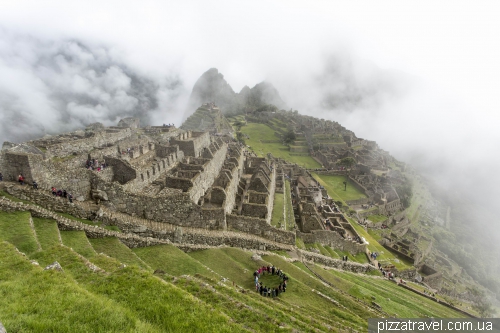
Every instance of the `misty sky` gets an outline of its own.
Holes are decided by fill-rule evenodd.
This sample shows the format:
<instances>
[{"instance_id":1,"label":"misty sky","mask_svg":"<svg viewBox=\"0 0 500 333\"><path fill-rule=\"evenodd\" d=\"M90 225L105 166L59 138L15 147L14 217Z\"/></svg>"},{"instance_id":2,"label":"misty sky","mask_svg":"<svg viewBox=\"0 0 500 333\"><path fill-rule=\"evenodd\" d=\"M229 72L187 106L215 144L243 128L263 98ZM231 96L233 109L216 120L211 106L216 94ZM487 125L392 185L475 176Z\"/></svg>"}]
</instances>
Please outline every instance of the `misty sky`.
<instances>
[{"instance_id":1,"label":"misty sky","mask_svg":"<svg viewBox=\"0 0 500 333\"><path fill-rule=\"evenodd\" d=\"M494 172L500 168L500 160L496 151L500 144L500 27L500 3L496 1L430 1L408 2L386 1L209 1L6 1L0 0L0 140L19 141L29 136L75 129L97 120L111 126L124 116L140 116L143 122L180 124L185 117L186 100L194 83L201 74L212 67L218 68L235 91L267 80L274 84L287 104L304 113L338 121L361 137L374 140L397 157L415 164L423 169L447 175L446 183L457 181L462 186L493 185L500 187L499 177ZM489 186L486 190L490 199L499 193Z\"/></svg>"}]
</instances>

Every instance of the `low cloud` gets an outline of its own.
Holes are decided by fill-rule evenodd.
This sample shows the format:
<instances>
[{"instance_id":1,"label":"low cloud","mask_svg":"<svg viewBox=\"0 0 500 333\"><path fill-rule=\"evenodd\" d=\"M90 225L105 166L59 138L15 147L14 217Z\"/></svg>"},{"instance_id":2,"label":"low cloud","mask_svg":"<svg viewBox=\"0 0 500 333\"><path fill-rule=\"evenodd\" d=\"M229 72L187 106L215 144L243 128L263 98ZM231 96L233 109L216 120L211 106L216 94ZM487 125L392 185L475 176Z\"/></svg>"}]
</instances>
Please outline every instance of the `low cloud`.
<instances>
[{"instance_id":1,"label":"low cloud","mask_svg":"<svg viewBox=\"0 0 500 333\"><path fill-rule=\"evenodd\" d=\"M106 46L96 46L76 40L45 40L31 36L14 34L0 30L0 73L0 141L23 141L44 135L67 131L83 127L94 122L101 122L106 125L115 125L119 119L127 116L140 117L143 126L154 122L180 122L181 117L175 114L176 109L183 104L187 90L177 74L167 74L160 79L147 77L138 70L126 65L115 51Z\"/></svg>"}]
</instances>

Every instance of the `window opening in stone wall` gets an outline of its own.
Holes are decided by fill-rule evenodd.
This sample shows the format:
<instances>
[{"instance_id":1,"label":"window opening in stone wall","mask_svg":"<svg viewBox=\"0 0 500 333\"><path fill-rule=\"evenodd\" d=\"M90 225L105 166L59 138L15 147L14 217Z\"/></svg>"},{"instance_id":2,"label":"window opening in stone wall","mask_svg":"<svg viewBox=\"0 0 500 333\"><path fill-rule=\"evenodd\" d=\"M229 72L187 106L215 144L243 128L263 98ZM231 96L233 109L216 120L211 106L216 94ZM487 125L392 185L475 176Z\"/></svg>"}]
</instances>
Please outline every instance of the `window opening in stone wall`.
<instances>
[{"instance_id":1,"label":"window opening in stone wall","mask_svg":"<svg viewBox=\"0 0 500 333\"><path fill-rule=\"evenodd\" d=\"M141 174L141 180L144 181L144 176L145 175Z\"/></svg>"},{"instance_id":2,"label":"window opening in stone wall","mask_svg":"<svg viewBox=\"0 0 500 333\"><path fill-rule=\"evenodd\" d=\"M147 178L149 179L150 178L150 174L148 170L147 172Z\"/></svg>"}]
</instances>

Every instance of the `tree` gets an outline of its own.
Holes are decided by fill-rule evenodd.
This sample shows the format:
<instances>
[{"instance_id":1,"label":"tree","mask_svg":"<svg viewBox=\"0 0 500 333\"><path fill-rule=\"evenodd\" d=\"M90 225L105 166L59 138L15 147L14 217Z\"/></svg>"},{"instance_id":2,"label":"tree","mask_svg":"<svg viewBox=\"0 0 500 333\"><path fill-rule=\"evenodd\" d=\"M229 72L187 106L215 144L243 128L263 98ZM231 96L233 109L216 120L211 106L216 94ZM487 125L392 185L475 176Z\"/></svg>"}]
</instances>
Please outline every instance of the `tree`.
<instances>
[{"instance_id":1,"label":"tree","mask_svg":"<svg viewBox=\"0 0 500 333\"><path fill-rule=\"evenodd\" d=\"M236 132L236 136L237 140L243 144L245 144L244 136L242 132Z\"/></svg>"},{"instance_id":2,"label":"tree","mask_svg":"<svg viewBox=\"0 0 500 333\"><path fill-rule=\"evenodd\" d=\"M271 104L267 104L260 107L255 110L257 112L265 112L263 111L272 112L276 112L278 109L275 105Z\"/></svg>"},{"instance_id":3,"label":"tree","mask_svg":"<svg viewBox=\"0 0 500 333\"><path fill-rule=\"evenodd\" d=\"M346 169L348 169L357 164L357 161L352 157L346 157L341 159L336 162L336 165L346 167Z\"/></svg>"},{"instance_id":4,"label":"tree","mask_svg":"<svg viewBox=\"0 0 500 333\"><path fill-rule=\"evenodd\" d=\"M283 138L285 143L288 144L292 142L296 139L296 136L293 130L292 131L291 129L286 132L288 133L285 133Z\"/></svg>"}]
</instances>

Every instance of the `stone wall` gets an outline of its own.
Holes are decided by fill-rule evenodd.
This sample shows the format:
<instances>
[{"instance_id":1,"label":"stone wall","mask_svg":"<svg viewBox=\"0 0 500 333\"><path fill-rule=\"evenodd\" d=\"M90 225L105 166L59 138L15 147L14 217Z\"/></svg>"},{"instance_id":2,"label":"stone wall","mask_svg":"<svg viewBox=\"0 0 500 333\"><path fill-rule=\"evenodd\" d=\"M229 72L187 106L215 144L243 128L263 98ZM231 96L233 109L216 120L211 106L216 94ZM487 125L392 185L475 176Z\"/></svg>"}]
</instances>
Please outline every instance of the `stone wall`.
<instances>
[{"instance_id":1,"label":"stone wall","mask_svg":"<svg viewBox=\"0 0 500 333\"><path fill-rule=\"evenodd\" d=\"M236 159L237 162L231 171L231 180L227 185L225 189L226 196L226 200L224 204L224 208L227 215L231 213L236 200L236 196L237 192L244 160L244 155L240 152L239 156L231 158L230 160ZM236 148L232 148L233 151Z\"/></svg>"},{"instance_id":2,"label":"stone wall","mask_svg":"<svg viewBox=\"0 0 500 333\"><path fill-rule=\"evenodd\" d=\"M247 216L254 217L266 220L267 222L268 215L270 215L267 207L265 204L261 204L243 203L242 206L241 214Z\"/></svg>"},{"instance_id":3,"label":"stone wall","mask_svg":"<svg viewBox=\"0 0 500 333\"><path fill-rule=\"evenodd\" d=\"M22 174L25 178L28 183L32 183L32 182L36 175L32 175L32 164L36 165L37 160L39 161L43 159L43 156L29 158L33 155L23 154L15 154L7 152L3 154L3 163L1 171L3 175L5 181L6 180L17 181L19 175Z\"/></svg>"},{"instance_id":4,"label":"stone wall","mask_svg":"<svg viewBox=\"0 0 500 333\"><path fill-rule=\"evenodd\" d=\"M48 218L56 221L60 230L77 231L84 231L89 238L94 238L115 237L117 238L130 248L141 247L164 244L170 244L170 241L145 237L141 237L137 235L128 233L128 234L107 230L99 227L86 224L63 217L53 212L38 206L28 204L24 204L21 202L14 202L0 197L0 210L9 212L18 211L29 211L33 217Z\"/></svg>"},{"instance_id":5,"label":"stone wall","mask_svg":"<svg viewBox=\"0 0 500 333\"><path fill-rule=\"evenodd\" d=\"M321 264L325 266L336 268L357 273L367 273L375 269L375 267L371 265L367 264L362 264L354 262L347 261L347 262L318 254L313 253L301 250L297 250L302 258L306 260Z\"/></svg>"},{"instance_id":6,"label":"stone wall","mask_svg":"<svg viewBox=\"0 0 500 333\"><path fill-rule=\"evenodd\" d=\"M121 184L125 184L128 182L137 178L137 174L135 169L126 161L119 158L116 158L108 156L105 158L106 162L109 166L113 167L113 181L117 181Z\"/></svg>"},{"instance_id":7,"label":"stone wall","mask_svg":"<svg viewBox=\"0 0 500 333\"><path fill-rule=\"evenodd\" d=\"M116 141L124 139L132 135L133 131L129 128L124 128L113 133L110 133L106 131L102 131L94 132L92 136L86 138L74 140L67 140L66 142L44 147L48 150L45 153L48 158L55 156L65 156L75 154L85 153L94 149L94 148L105 147L116 143Z\"/></svg>"},{"instance_id":8,"label":"stone wall","mask_svg":"<svg viewBox=\"0 0 500 333\"><path fill-rule=\"evenodd\" d=\"M120 217L103 215L99 219L108 224L118 226L123 232L110 231L99 227L86 224L63 217L40 206L11 201L0 196L0 211L30 211L33 216L53 219L57 221L60 230L74 230L85 231L88 238L116 237L130 248L174 243L185 244L200 244L208 247L221 246L228 246L261 250L292 250L292 245L283 244L250 235L219 231L215 233L208 231L173 226L165 223L149 222L149 225L155 225L154 229L150 228L134 217L124 215ZM57 204L59 208L67 209L72 205L73 209L67 210L70 214L84 218L82 215L90 214L90 212L59 199L53 199Z\"/></svg>"},{"instance_id":9,"label":"stone wall","mask_svg":"<svg viewBox=\"0 0 500 333\"><path fill-rule=\"evenodd\" d=\"M328 246L335 249L339 249L343 251L347 251L352 254L355 255L359 253L366 253L366 244L360 244L354 241L351 241L344 238L338 233L334 231L324 230L314 230L309 233L303 233L297 230L297 237L299 237L306 243L313 243L317 242L323 245Z\"/></svg>"},{"instance_id":10,"label":"stone wall","mask_svg":"<svg viewBox=\"0 0 500 333\"><path fill-rule=\"evenodd\" d=\"M210 146L210 136L208 132L193 132L189 131L185 133L181 133L178 137L170 139L171 144L179 146L179 149L183 151L186 156L199 157L203 149Z\"/></svg>"},{"instance_id":11,"label":"stone wall","mask_svg":"<svg viewBox=\"0 0 500 333\"><path fill-rule=\"evenodd\" d=\"M205 195L205 193L212 185L214 181L219 174L221 170L225 160L227 152L227 143L223 143L216 152L213 152L213 158L208 162L203 165L203 172L193 180L192 179L193 185L189 192L192 202L198 202L199 198Z\"/></svg>"},{"instance_id":12,"label":"stone wall","mask_svg":"<svg viewBox=\"0 0 500 333\"><path fill-rule=\"evenodd\" d=\"M308 233L314 230L322 230L323 226L321 222L317 216L315 215L311 215L301 214L300 220L301 222L301 228L302 232L307 233Z\"/></svg>"},{"instance_id":13,"label":"stone wall","mask_svg":"<svg viewBox=\"0 0 500 333\"><path fill-rule=\"evenodd\" d=\"M276 242L287 244L295 245L295 234L292 232L278 229L268 224L265 219L261 219L252 217L242 216L230 214L226 216L226 221L228 230L235 230L260 236L264 238L269 239Z\"/></svg>"}]
</instances>

